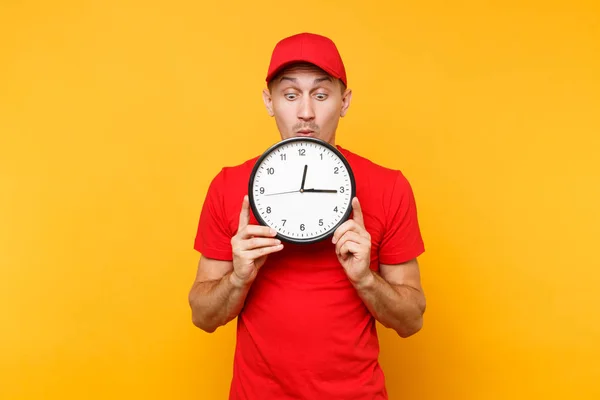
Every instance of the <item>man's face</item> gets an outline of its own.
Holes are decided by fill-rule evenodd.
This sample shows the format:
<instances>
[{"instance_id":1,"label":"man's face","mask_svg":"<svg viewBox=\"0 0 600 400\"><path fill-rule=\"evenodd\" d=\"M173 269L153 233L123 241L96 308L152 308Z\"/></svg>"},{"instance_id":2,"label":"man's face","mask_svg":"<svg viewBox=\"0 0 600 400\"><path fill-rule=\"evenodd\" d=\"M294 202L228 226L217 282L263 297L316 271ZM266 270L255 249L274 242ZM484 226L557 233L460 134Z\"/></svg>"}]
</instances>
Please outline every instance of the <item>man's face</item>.
<instances>
[{"instance_id":1,"label":"man's face","mask_svg":"<svg viewBox=\"0 0 600 400\"><path fill-rule=\"evenodd\" d=\"M319 138L335 146L335 135L340 117L345 115L349 106L351 98L351 90L345 90L341 81L333 78L317 67L309 64L291 66L277 75L269 85L272 90L264 89L263 94L263 99L269 114L274 117L282 139L299 136L307 136Z\"/></svg>"}]
</instances>

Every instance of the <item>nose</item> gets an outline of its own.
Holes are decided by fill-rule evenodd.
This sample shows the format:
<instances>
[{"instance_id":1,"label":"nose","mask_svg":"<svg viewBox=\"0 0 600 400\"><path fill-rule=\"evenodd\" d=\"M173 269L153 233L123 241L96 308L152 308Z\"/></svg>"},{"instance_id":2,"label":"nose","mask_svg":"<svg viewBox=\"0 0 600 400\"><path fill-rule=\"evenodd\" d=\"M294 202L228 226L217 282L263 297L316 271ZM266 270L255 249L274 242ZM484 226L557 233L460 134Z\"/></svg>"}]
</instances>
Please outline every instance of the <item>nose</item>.
<instances>
[{"instance_id":1,"label":"nose","mask_svg":"<svg viewBox=\"0 0 600 400\"><path fill-rule=\"evenodd\" d=\"M300 120L307 121L313 120L315 117L314 110L311 97L309 96L305 96L302 100L299 105L298 113L298 117Z\"/></svg>"}]
</instances>

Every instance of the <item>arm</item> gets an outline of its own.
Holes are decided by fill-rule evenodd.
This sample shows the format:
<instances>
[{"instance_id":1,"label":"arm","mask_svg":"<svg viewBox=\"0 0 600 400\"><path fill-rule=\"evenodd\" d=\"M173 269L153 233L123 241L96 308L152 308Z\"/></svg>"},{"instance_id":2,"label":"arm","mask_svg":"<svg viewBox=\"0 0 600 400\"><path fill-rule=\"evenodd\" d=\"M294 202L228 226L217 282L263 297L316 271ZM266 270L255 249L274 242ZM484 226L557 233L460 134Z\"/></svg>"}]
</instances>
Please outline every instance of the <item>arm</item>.
<instances>
[{"instance_id":1,"label":"arm","mask_svg":"<svg viewBox=\"0 0 600 400\"><path fill-rule=\"evenodd\" d=\"M251 283L242 283L233 272L233 262L217 260L201 256L199 263L195 281L189 293L189 302L192 313L192 320L194 325L209 333L214 332L218 327L226 324L237 316L243 307Z\"/></svg>"},{"instance_id":2,"label":"arm","mask_svg":"<svg viewBox=\"0 0 600 400\"><path fill-rule=\"evenodd\" d=\"M402 337L409 337L421 329L423 321L422 317L425 309L425 298L421 287L418 263L416 258L404 263L393 265L380 264L380 274L374 272L370 269L371 237L365 228L362 210L358 199L354 198L352 202L354 216L339 227L334 234L332 241L336 246L336 254L350 281L356 289L363 302L375 318L388 328L392 328Z\"/></svg>"},{"instance_id":3,"label":"arm","mask_svg":"<svg viewBox=\"0 0 600 400\"><path fill-rule=\"evenodd\" d=\"M386 327L394 329L401 337L405 338L418 332L423 324L423 316L426 306L426 300L421 285L418 261L414 259L405 263L394 265L380 265L380 274L370 270L363 280L354 284L357 291L366 306L375 318Z\"/></svg>"},{"instance_id":4,"label":"arm","mask_svg":"<svg viewBox=\"0 0 600 400\"><path fill-rule=\"evenodd\" d=\"M273 238L277 232L263 226L249 225L249 208L248 197L244 196L239 222L238 231L231 241L233 260L229 261L212 259L202 256L199 262L195 281L189 293L189 302L192 313L192 322L198 327L209 333L214 332L218 327L226 324L237 316L242 309L250 287L259 270L266 260L268 254L279 251L283 248L279 240Z\"/></svg>"}]
</instances>

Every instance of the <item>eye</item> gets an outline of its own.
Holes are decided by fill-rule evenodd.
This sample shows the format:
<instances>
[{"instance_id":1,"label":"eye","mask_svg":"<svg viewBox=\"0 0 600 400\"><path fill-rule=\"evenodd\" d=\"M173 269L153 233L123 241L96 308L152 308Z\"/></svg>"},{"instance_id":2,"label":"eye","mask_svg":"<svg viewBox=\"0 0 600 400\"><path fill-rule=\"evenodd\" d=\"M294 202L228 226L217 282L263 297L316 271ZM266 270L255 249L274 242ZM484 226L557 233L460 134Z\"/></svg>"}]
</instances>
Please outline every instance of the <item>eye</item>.
<instances>
[{"instance_id":1,"label":"eye","mask_svg":"<svg viewBox=\"0 0 600 400\"><path fill-rule=\"evenodd\" d=\"M298 96L294 93L286 93L288 94L284 94L284 96L286 99L292 101L290 100L295 100L297 97Z\"/></svg>"},{"instance_id":2,"label":"eye","mask_svg":"<svg viewBox=\"0 0 600 400\"><path fill-rule=\"evenodd\" d=\"M322 100L320 101L327 99L327 94L323 93L319 93L315 95L317 99L318 100Z\"/></svg>"}]
</instances>

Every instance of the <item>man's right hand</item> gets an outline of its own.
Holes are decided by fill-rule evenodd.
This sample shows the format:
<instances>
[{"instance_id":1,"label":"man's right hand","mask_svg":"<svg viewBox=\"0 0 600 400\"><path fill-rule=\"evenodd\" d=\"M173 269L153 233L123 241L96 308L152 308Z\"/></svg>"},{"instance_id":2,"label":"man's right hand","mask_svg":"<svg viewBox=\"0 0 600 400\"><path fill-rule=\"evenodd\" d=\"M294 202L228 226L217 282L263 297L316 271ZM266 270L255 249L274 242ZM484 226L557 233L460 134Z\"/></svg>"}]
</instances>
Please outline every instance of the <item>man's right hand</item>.
<instances>
[{"instance_id":1,"label":"man's right hand","mask_svg":"<svg viewBox=\"0 0 600 400\"><path fill-rule=\"evenodd\" d=\"M238 230L235 236L231 240L233 256L233 271L230 278L233 285L240 287L248 285L255 279L259 269L261 268L269 254L282 250L283 246L279 240L274 238L277 232L273 229L269 227L257 225L249 225L250 219L250 210L248 196L244 196L240 214Z\"/></svg>"}]
</instances>

